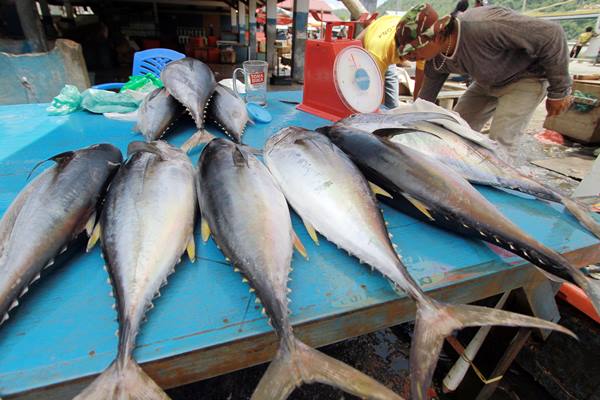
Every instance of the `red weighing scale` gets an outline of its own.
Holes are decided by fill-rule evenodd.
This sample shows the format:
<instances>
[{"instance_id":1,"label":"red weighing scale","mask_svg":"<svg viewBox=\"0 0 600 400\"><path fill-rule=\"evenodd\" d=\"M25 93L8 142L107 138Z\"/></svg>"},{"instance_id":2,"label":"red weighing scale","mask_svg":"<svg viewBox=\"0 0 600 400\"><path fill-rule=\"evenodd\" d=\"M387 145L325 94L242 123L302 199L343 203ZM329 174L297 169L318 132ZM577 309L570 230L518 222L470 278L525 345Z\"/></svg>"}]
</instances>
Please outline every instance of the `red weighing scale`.
<instances>
[{"instance_id":1,"label":"red weighing scale","mask_svg":"<svg viewBox=\"0 0 600 400\"><path fill-rule=\"evenodd\" d=\"M364 22L363 16L359 21L343 22L327 22L324 39L318 40L307 40L305 54L303 102L296 108L332 121L336 121L356 113L376 112L381 104L383 97L383 81L376 63L367 51L362 48L361 40L349 39L332 39L333 26L348 26L348 38L353 38L356 24Z\"/></svg>"}]
</instances>

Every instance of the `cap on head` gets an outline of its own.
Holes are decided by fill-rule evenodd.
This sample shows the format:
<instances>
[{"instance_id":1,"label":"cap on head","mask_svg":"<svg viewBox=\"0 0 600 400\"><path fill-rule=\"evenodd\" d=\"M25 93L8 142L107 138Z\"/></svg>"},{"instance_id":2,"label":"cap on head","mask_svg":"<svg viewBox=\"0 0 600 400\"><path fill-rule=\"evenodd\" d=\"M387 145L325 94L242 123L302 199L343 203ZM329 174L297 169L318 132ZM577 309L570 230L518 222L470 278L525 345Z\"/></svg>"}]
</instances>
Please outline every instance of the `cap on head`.
<instances>
[{"instance_id":1,"label":"cap on head","mask_svg":"<svg viewBox=\"0 0 600 400\"><path fill-rule=\"evenodd\" d=\"M445 28L451 20L450 16L439 18L437 13L429 3L414 6L405 14L397 25L395 37L397 50L399 56L403 56L425 46L430 43L435 36Z\"/></svg>"}]
</instances>

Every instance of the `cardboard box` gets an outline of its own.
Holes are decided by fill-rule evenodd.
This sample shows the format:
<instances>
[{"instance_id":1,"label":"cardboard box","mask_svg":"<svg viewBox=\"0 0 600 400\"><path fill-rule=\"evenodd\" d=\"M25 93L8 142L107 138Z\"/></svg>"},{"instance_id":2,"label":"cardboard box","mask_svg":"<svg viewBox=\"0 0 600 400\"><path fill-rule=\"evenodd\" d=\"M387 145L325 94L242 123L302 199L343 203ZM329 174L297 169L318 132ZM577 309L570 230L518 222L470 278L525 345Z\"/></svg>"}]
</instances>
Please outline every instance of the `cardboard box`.
<instances>
[{"instance_id":1,"label":"cardboard box","mask_svg":"<svg viewBox=\"0 0 600 400\"><path fill-rule=\"evenodd\" d=\"M556 131L578 142L594 144L600 143L600 107L596 107L590 111L584 113L571 109L557 116L551 117L547 117L544 123L544 128ZM590 93L599 98L600 98L600 83L586 83L575 81L573 85L573 91L578 90L583 92Z\"/></svg>"}]
</instances>

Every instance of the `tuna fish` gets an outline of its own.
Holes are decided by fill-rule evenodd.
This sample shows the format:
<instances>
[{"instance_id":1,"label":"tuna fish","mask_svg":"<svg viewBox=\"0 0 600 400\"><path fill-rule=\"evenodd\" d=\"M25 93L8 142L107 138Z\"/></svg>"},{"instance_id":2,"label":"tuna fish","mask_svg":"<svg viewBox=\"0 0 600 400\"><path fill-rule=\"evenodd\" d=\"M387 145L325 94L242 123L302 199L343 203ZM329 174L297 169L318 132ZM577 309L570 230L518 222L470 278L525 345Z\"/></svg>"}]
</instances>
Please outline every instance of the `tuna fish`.
<instances>
[{"instance_id":1,"label":"tuna fish","mask_svg":"<svg viewBox=\"0 0 600 400\"><path fill-rule=\"evenodd\" d=\"M595 306L596 310L600 310L600 281L587 276L580 270L574 267L563 257L534 239L505 217L464 178L453 170L413 149L399 144L392 144L387 140L357 129L347 127L323 128L322 130L337 145L346 152L369 179L378 184L391 195L393 199L385 199L394 206L414 216L455 232L492 243L520 256L547 271L565 278L569 276L586 292Z\"/></svg>"},{"instance_id":2,"label":"tuna fish","mask_svg":"<svg viewBox=\"0 0 600 400\"><path fill-rule=\"evenodd\" d=\"M81 150L65 152L49 158L57 164L44 171L23 189L5 212L0 222L0 324L9 318L8 312L19 304L19 298L29 290L29 286L40 278L41 271L54 263L54 257L65 251L68 244L86 228L90 234L94 226L97 202L103 194L110 179L122 161L121 152L110 144L98 144Z\"/></svg>"},{"instance_id":3,"label":"tuna fish","mask_svg":"<svg viewBox=\"0 0 600 400\"><path fill-rule=\"evenodd\" d=\"M138 109L138 120L134 130L142 133L148 142L161 138L175 121L182 114L182 107L174 97L170 95L165 88L157 88L146 97Z\"/></svg>"},{"instance_id":4,"label":"tuna fish","mask_svg":"<svg viewBox=\"0 0 600 400\"><path fill-rule=\"evenodd\" d=\"M445 164L473 183L515 190L531 195L537 198L562 203L568 211L572 213L579 222L596 236L600 238L600 225L590 215L587 206L523 174L502 160L492 151L467 140L444 128L428 122L419 122L414 124L414 128L382 131L376 131L375 134L382 136L391 136L391 141L410 147Z\"/></svg>"},{"instance_id":5,"label":"tuna fish","mask_svg":"<svg viewBox=\"0 0 600 400\"><path fill-rule=\"evenodd\" d=\"M325 136L299 128L290 127L282 130L267 141L265 148L265 158L267 165L293 208L301 217L311 237L317 242L317 232L380 272L417 303L415 332L410 355L412 398L424 399L444 338L456 330L464 327L490 325L520 326L548 328L571 334L568 330L552 323L535 318L498 310L466 305L450 305L439 302L427 296L409 274L396 252L388 236L384 221L368 183L353 162ZM379 187L373 186L378 193L386 193ZM378 151L372 154L382 154Z\"/></svg>"},{"instance_id":6,"label":"tuna fish","mask_svg":"<svg viewBox=\"0 0 600 400\"><path fill-rule=\"evenodd\" d=\"M145 313L153 307L152 300L160 294L159 289L166 284L168 276L172 273L182 254L187 249L191 260L195 257L193 234L195 207L194 173L192 164L184 152L160 141L150 143L134 142L129 145L128 152L130 157L117 174L110 187L100 220L90 240L92 246L94 240L101 236L103 253L116 295L119 323L119 340L118 351L115 361L75 399L137 399L142 400L169 399L162 389L146 375L133 358L136 337Z\"/></svg>"},{"instance_id":7,"label":"tuna fish","mask_svg":"<svg viewBox=\"0 0 600 400\"><path fill-rule=\"evenodd\" d=\"M269 322L280 340L280 345L276 355L252 396L254 400L274 400L287 398L294 388L302 383L319 382L335 386L363 398L378 399L401 399L397 395L377 382L343 363L314 350L295 338L289 317L287 284L294 244L301 246L292 229L289 210L285 199L265 166L245 148L224 139L215 139L206 146L200 158L197 188L202 217L202 236L205 241L212 233L217 244L226 257L231 260L235 270L243 274L243 281L248 281L269 318Z\"/></svg>"},{"instance_id":8,"label":"tuna fish","mask_svg":"<svg viewBox=\"0 0 600 400\"><path fill-rule=\"evenodd\" d=\"M596 236L600 238L600 225L591 217L587 206L521 173L499 157L497 152L501 150L496 142L471 129L465 121L456 114L426 101L418 99L414 104L396 108L389 114L365 114L359 118L342 120L339 124L353 127L383 136L390 136L392 141L408 146L438 160L456 171L473 183L516 190L541 199L562 203L575 217L578 221ZM419 119L419 116L443 114L453 121L442 118Z\"/></svg>"},{"instance_id":9,"label":"tuna fish","mask_svg":"<svg viewBox=\"0 0 600 400\"><path fill-rule=\"evenodd\" d=\"M208 107L208 118L216 124L234 141L238 143L242 143L242 136L249 119L245 102L240 98L230 89L221 85L217 85L212 99Z\"/></svg>"}]
</instances>

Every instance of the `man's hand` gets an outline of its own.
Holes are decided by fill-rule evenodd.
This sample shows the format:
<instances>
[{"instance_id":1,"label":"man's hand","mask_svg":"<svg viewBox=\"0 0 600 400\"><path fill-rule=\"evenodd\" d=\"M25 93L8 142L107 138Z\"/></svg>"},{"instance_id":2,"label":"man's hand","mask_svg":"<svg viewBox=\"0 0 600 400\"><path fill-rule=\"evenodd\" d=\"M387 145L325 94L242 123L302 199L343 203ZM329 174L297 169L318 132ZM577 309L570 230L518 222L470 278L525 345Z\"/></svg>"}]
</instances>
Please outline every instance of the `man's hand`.
<instances>
[{"instance_id":1,"label":"man's hand","mask_svg":"<svg viewBox=\"0 0 600 400\"><path fill-rule=\"evenodd\" d=\"M561 99L552 99L548 98L546 101L546 108L548 116L555 116L560 114L568 109L571 105L573 101L573 96L567 96Z\"/></svg>"}]
</instances>

